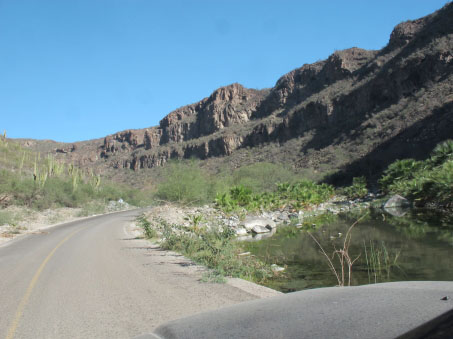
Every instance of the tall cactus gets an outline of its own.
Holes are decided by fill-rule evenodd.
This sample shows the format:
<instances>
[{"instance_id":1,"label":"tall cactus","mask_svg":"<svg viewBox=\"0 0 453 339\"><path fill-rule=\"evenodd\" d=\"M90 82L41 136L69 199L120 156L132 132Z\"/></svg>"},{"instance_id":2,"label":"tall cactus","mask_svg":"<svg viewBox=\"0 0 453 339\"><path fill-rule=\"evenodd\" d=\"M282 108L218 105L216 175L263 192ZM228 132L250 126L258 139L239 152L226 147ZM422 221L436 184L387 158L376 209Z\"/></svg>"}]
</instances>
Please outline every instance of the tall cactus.
<instances>
[{"instance_id":1,"label":"tall cactus","mask_svg":"<svg viewBox=\"0 0 453 339\"><path fill-rule=\"evenodd\" d=\"M26 153L24 150L20 165L19 170L19 177L22 173L22 171L24 164Z\"/></svg>"},{"instance_id":2,"label":"tall cactus","mask_svg":"<svg viewBox=\"0 0 453 339\"><path fill-rule=\"evenodd\" d=\"M6 149L8 145L7 141L7 137L6 130L4 130L3 135L0 139L1 141L5 147Z\"/></svg>"},{"instance_id":3,"label":"tall cactus","mask_svg":"<svg viewBox=\"0 0 453 339\"><path fill-rule=\"evenodd\" d=\"M93 172L90 180L90 184L92 187L92 188L96 190L99 189L100 184L101 182L101 178L99 174L97 175L96 176Z\"/></svg>"},{"instance_id":4,"label":"tall cactus","mask_svg":"<svg viewBox=\"0 0 453 339\"><path fill-rule=\"evenodd\" d=\"M48 154L46 161L46 165L47 173L49 177L53 176L54 172L54 165L55 161L51 154Z\"/></svg>"},{"instance_id":5,"label":"tall cactus","mask_svg":"<svg viewBox=\"0 0 453 339\"><path fill-rule=\"evenodd\" d=\"M75 167L73 163L72 163L68 165L68 175L72 176L74 171Z\"/></svg>"},{"instance_id":6,"label":"tall cactus","mask_svg":"<svg viewBox=\"0 0 453 339\"><path fill-rule=\"evenodd\" d=\"M42 189L44 186L48 177L48 173L44 171L45 172L41 172L38 176L38 186Z\"/></svg>"},{"instance_id":7,"label":"tall cactus","mask_svg":"<svg viewBox=\"0 0 453 339\"><path fill-rule=\"evenodd\" d=\"M72 184L73 192L77 191L78 185L80 181L81 177L79 171L75 166L72 171Z\"/></svg>"},{"instance_id":8,"label":"tall cactus","mask_svg":"<svg viewBox=\"0 0 453 339\"><path fill-rule=\"evenodd\" d=\"M38 172L37 169L37 157L35 156L34 166L33 175L34 181L37 181Z\"/></svg>"}]
</instances>

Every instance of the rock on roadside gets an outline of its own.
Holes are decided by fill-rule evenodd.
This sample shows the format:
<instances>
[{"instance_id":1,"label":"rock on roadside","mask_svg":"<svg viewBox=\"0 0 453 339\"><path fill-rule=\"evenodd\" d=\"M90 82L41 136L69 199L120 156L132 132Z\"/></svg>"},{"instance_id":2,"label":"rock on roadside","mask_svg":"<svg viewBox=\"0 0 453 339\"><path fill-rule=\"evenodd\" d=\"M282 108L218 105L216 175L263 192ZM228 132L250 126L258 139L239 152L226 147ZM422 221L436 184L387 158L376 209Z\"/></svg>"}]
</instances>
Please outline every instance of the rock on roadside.
<instances>
[{"instance_id":1,"label":"rock on roadside","mask_svg":"<svg viewBox=\"0 0 453 339\"><path fill-rule=\"evenodd\" d=\"M253 233L260 234L264 233L268 233L271 231L266 227L261 226L259 225L255 225L257 226L253 226L252 231Z\"/></svg>"},{"instance_id":2,"label":"rock on roadside","mask_svg":"<svg viewBox=\"0 0 453 339\"><path fill-rule=\"evenodd\" d=\"M240 225L244 227L247 231L253 230L254 227L259 226L265 228L269 230L276 228L276 223L272 220L267 218L259 217L251 217L247 216L245 219Z\"/></svg>"}]
</instances>

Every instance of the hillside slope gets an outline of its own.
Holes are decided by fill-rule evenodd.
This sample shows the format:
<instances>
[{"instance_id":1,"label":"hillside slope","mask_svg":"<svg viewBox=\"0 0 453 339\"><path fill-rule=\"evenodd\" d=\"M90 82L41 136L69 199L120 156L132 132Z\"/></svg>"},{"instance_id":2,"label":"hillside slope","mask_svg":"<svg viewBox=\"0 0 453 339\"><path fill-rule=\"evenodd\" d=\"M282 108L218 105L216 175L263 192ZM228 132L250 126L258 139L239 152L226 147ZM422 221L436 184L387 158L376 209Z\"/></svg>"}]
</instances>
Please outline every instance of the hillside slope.
<instances>
[{"instance_id":1,"label":"hillside slope","mask_svg":"<svg viewBox=\"0 0 453 339\"><path fill-rule=\"evenodd\" d=\"M284 162L308 173L330 176L330 180L339 182L359 174L374 178L393 160L407 157L424 158L437 143L453 136L453 2L436 12L418 20L404 22L396 26L386 47L378 51L369 51L354 47L333 53L327 60L305 65L282 76L273 88L261 90L247 89L237 83L218 89L201 101L175 110L161 120L159 126L136 130L127 130L99 139L71 144L25 140L23 144L41 151L54 153L68 161L106 173L125 173L124 169L138 171L163 165L170 159L195 157L205 161L206 166L213 168L234 167L257 161ZM120 180L128 180L129 175Z\"/></svg>"}]
</instances>

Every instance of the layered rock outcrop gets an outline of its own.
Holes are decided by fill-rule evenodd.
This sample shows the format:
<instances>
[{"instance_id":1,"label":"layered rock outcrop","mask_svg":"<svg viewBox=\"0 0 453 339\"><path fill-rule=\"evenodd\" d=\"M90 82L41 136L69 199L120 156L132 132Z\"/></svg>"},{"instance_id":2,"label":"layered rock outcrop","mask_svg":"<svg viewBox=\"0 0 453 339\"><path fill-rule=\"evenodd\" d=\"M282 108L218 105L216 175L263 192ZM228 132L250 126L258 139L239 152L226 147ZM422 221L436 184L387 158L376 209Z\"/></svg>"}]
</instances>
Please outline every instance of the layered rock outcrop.
<instances>
[{"instance_id":1,"label":"layered rock outcrop","mask_svg":"<svg viewBox=\"0 0 453 339\"><path fill-rule=\"evenodd\" d=\"M170 159L195 157L201 159L223 156L233 156L238 150L248 147L265 147L270 143L283 150L293 140L300 140L298 148L288 151L298 154L294 161L296 166L305 166L325 162L329 159L342 157L336 164L346 165L371 154L382 145L393 145L392 141L421 122L431 119L438 112L443 112L443 118L452 114L447 109L453 100L453 4L449 3L440 10L426 17L397 25L391 34L388 45L380 51L369 51L355 47L333 53L328 59L300 67L282 76L273 88L261 90L248 89L237 83L217 89L208 97L196 103L182 107L170 113L160 121L159 126L136 130L127 130L108 136L102 141L87 142L65 156L74 157L78 153L104 167L139 169L161 166ZM407 146L397 148L417 157L417 150L410 145L410 141L417 142L417 136L410 136ZM433 144L446 136L438 131L424 138ZM100 157L94 161L92 151Z\"/></svg>"}]
</instances>

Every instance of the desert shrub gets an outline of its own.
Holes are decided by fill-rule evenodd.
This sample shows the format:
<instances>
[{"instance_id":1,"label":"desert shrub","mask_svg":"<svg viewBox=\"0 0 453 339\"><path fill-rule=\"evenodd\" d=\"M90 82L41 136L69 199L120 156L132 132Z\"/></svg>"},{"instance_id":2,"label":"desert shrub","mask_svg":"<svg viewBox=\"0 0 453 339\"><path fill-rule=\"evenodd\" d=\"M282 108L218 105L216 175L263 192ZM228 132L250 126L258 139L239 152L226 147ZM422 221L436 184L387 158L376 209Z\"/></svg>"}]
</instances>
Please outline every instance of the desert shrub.
<instances>
[{"instance_id":1,"label":"desert shrub","mask_svg":"<svg viewBox=\"0 0 453 339\"><path fill-rule=\"evenodd\" d=\"M106 209L106 205L103 201L93 200L92 200L81 206L82 208L80 212L79 211L78 216L88 216L92 215L105 213Z\"/></svg>"},{"instance_id":2,"label":"desert shrub","mask_svg":"<svg viewBox=\"0 0 453 339\"><path fill-rule=\"evenodd\" d=\"M149 206L152 201L152 196L149 191L144 191L132 188L126 186L120 185L120 197L117 199L121 198L126 202L131 205L139 207Z\"/></svg>"},{"instance_id":3,"label":"desert shrub","mask_svg":"<svg viewBox=\"0 0 453 339\"><path fill-rule=\"evenodd\" d=\"M229 194L233 195L232 199L237 201L239 205L249 205L253 203L258 206L255 195L273 191L275 191L277 182L292 182L296 181L296 175L288 169L282 166L269 163L260 163L244 166L231 172L225 171L221 171L217 173L210 173L199 166L199 162L193 160L189 161L172 161L161 169L161 178L157 186L156 197L161 200L170 201L187 204L199 204L211 202L215 199L223 196L226 205Z\"/></svg>"},{"instance_id":4,"label":"desert shrub","mask_svg":"<svg viewBox=\"0 0 453 339\"><path fill-rule=\"evenodd\" d=\"M115 185L108 183L103 183L98 187L94 187L88 182L81 181L75 190L73 185L72 178L67 176L57 177L48 177L43 184L39 184L29 176L25 176L5 170L0 170L0 194L8 195L10 204L26 206L41 210L56 207L82 207L91 201L102 201L117 200L121 198L128 203L135 206L140 206L150 202L150 197L144 192L121 185Z\"/></svg>"},{"instance_id":5,"label":"desert shrub","mask_svg":"<svg viewBox=\"0 0 453 339\"><path fill-rule=\"evenodd\" d=\"M232 173L232 186L242 186L250 189L257 193L272 191L275 189L275 184L281 182L293 182L297 179L295 174L290 170L284 166L265 162L261 162L241 167Z\"/></svg>"},{"instance_id":6,"label":"desert shrub","mask_svg":"<svg viewBox=\"0 0 453 339\"><path fill-rule=\"evenodd\" d=\"M0 190L0 195L7 196L9 204L28 206L39 210L56 207L82 207L89 210L90 203L101 202L122 199L131 205L142 206L150 203L151 195L136 189L123 185L107 182L91 171L84 171L71 164L66 164L49 155L43 156L28 149L21 147L19 143L2 136L0 142L0 169Z\"/></svg>"},{"instance_id":7,"label":"desert shrub","mask_svg":"<svg viewBox=\"0 0 453 339\"><path fill-rule=\"evenodd\" d=\"M14 214L8 211L1 211L0 209L0 226L7 224L10 224L14 223L15 217L14 219Z\"/></svg>"},{"instance_id":8,"label":"desert shrub","mask_svg":"<svg viewBox=\"0 0 453 339\"><path fill-rule=\"evenodd\" d=\"M9 203L14 204L31 206L34 201L39 197L39 189L32 179L27 178L23 179L16 173L10 172L6 170L0 170L0 194L4 194L9 196Z\"/></svg>"},{"instance_id":9,"label":"desert shrub","mask_svg":"<svg viewBox=\"0 0 453 339\"><path fill-rule=\"evenodd\" d=\"M159 199L181 203L190 204L201 204L210 201L210 194L212 194L211 184L209 176L200 168L197 162L193 161L186 162L180 161L172 161L163 168L163 179L158 185L156 195Z\"/></svg>"}]
</instances>

